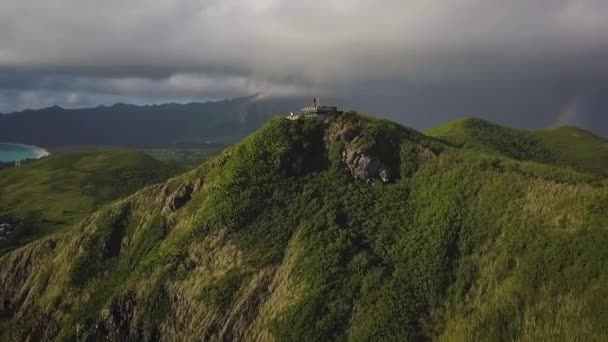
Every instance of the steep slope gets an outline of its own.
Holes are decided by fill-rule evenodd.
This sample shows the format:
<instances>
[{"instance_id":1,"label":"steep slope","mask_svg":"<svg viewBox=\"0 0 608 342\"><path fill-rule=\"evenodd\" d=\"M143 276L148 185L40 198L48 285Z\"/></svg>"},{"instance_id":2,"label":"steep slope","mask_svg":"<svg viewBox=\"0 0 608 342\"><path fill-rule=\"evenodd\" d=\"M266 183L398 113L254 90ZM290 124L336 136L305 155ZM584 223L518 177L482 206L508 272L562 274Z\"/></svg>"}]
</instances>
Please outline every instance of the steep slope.
<instances>
[{"instance_id":1,"label":"steep slope","mask_svg":"<svg viewBox=\"0 0 608 342\"><path fill-rule=\"evenodd\" d=\"M496 152L517 159L549 163L572 167L582 171L604 174L608 173L608 141L589 132L573 127L563 127L549 130L531 131L502 127L480 119L471 118L452 122L428 131L427 134L460 146L481 149L487 152Z\"/></svg>"},{"instance_id":2,"label":"steep slope","mask_svg":"<svg viewBox=\"0 0 608 342\"><path fill-rule=\"evenodd\" d=\"M102 205L132 193L146 185L163 181L177 172L177 168L161 162L140 152L124 150L73 153L61 153L18 167L0 170L0 223L10 223L15 231L6 239L0 240L0 253L6 248L74 225Z\"/></svg>"},{"instance_id":3,"label":"steep slope","mask_svg":"<svg viewBox=\"0 0 608 342\"><path fill-rule=\"evenodd\" d=\"M153 340L272 340L288 341L444 340L600 340L608 338L608 303L598 299L607 297L608 233L608 191L605 179L552 165L516 160L491 152L456 147L393 123L348 113L326 124L273 119L258 132L197 169L104 207L63 236L36 242L0 258L0 298L3 340L45 339L72 340L120 339Z\"/></svg>"}]
</instances>

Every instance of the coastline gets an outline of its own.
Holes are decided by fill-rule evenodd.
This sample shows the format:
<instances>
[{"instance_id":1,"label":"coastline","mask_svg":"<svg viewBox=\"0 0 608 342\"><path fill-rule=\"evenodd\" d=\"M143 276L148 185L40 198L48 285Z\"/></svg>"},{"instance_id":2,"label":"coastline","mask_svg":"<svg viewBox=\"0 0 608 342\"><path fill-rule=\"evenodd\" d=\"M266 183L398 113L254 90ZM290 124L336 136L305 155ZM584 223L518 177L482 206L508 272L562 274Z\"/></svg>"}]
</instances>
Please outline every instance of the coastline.
<instances>
[{"instance_id":1,"label":"coastline","mask_svg":"<svg viewBox=\"0 0 608 342\"><path fill-rule=\"evenodd\" d=\"M36 157L36 159L40 159L44 157L49 156L51 153L47 150L44 148L38 147L34 147L33 151Z\"/></svg>"},{"instance_id":2,"label":"coastline","mask_svg":"<svg viewBox=\"0 0 608 342\"><path fill-rule=\"evenodd\" d=\"M25 144L16 143L8 142L0 142L0 144L7 145L17 146L26 148L31 151L30 155L29 155L25 158L18 160L14 162L18 162L29 159L33 159L37 160L48 156L51 154L47 149L37 146Z\"/></svg>"}]
</instances>

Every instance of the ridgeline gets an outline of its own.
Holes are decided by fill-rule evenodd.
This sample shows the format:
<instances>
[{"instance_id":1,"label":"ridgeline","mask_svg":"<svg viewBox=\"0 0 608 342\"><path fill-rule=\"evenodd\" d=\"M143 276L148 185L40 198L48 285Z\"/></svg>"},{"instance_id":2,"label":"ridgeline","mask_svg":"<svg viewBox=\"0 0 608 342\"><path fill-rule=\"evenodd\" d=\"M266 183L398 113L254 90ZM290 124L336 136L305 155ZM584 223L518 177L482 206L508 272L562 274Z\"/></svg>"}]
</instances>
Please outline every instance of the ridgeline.
<instances>
[{"instance_id":1,"label":"ridgeline","mask_svg":"<svg viewBox=\"0 0 608 342\"><path fill-rule=\"evenodd\" d=\"M429 136L391 122L347 113L329 121L272 119L260 130L194 170L104 206L61 235L39 239L0 258L0 339L20 341L27 339L90 340L271 340L283 341L374 340L606 340L608 328L608 272L608 180L601 167L575 153L556 154L559 144L545 145L560 139L498 127L482 121L471 121L436 130ZM599 140L587 148L605 152L606 142Z\"/></svg>"}]
</instances>

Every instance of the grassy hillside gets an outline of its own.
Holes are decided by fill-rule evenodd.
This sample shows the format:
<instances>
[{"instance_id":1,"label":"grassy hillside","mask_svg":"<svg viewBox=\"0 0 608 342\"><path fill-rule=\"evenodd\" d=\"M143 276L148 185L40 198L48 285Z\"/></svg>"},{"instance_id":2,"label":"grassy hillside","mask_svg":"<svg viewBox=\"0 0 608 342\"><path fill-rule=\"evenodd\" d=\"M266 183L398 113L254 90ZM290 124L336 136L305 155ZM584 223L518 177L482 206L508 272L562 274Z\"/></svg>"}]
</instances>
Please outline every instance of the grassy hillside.
<instances>
[{"instance_id":1,"label":"grassy hillside","mask_svg":"<svg viewBox=\"0 0 608 342\"><path fill-rule=\"evenodd\" d=\"M544 146L551 151L556 156L557 160L565 164L569 164L582 169L600 173L608 174L608 140L597 136L587 131L574 127L567 126L554 129L538 131L534 133L541 141Z\"/></svg>"},{"instance_id":2,"label":"grassy hillside","mask_svg":"<svg viewBox=\"0 0 608 342\"><path fill-rule=\"evenodd\" d=\"M608 272L608 228L608 184L605 177L581 172L560 165L539 163L536 147L523 145L514 150L491 136L492 148L462 148L392 123L348 113L326 124L274 118L259 131L193 171L103 207L62 236L35 242L0 258L0 308L2 340L53 338L60 340L132 339L137 340L208 340L349 341L408 340L606 340L608 328Z\"/></svg>"},{"instance_id":3,"label":"grassy hillside","mask_svg":"<svg viewBox=\"0 0 608 342\"><path fill-rule=\"evenodd\" d=\"M455 145L480 149L489 152L497 152L515 159L549 163L572 167L582 171L604 174L608 174L608 141L589 132L573 127L563 127L549 130L531 131L502 127L480 119L467 119L452 122L426 132L430 135L443 139Z\"/></svg>"},{"instance_id":4,"label":"grassy hillside","mask_svg":"<svg viewBox=\"0 0 608 342\"><path fill-rule=\"evenodd\" d=\"M11 223L16 226L14 234L9 240L0 241L0 249L27 241L34 238L72 226L104 204L134 192L146 185L163 181L178 170L140 152L122 150L73 153L61 153L18 167L0 170L0 221Z\"/></svg>"},{"instance_id":5,"label":"grassy hillside","mask_svg":"<svg viewBox=\"0 0 608 342\"><path fill-rule=\"evenodd\" d=\"M181 166L184 169L189 170L197 167L206 160L219 154L230 144L226 143L211 143L192 147L185 147L183 148L177 147L149 149L144 150L145 153L161 161Z\"/></svg>"}]
</instances>

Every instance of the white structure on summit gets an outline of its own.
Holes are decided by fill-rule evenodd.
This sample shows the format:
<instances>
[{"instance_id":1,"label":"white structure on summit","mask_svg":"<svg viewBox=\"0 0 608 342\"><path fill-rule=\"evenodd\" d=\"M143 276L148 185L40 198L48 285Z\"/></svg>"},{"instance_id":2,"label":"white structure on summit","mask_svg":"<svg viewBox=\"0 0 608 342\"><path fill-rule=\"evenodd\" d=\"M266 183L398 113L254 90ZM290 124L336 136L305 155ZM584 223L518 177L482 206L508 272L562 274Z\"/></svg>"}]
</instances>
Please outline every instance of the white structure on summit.
<instances>
[{"instance_id":1,"label":"white structure on summit","mask_svg":"<svg viewBox=\"0 0 608 342\"><path fill-rule=\"evenodd\" d=\"M342 112L338 111L337 107L333 106L324 106L320 104L319 98L315 97L313 100L313 105L306 107L301 110L301 114L296 114L292 113L287 117L292 120L296 120L302 118L315 118L321 121L342 114Z\"/></svg>"}]
</instances>

